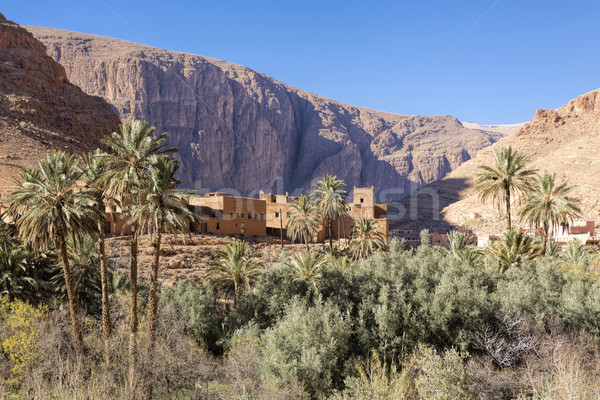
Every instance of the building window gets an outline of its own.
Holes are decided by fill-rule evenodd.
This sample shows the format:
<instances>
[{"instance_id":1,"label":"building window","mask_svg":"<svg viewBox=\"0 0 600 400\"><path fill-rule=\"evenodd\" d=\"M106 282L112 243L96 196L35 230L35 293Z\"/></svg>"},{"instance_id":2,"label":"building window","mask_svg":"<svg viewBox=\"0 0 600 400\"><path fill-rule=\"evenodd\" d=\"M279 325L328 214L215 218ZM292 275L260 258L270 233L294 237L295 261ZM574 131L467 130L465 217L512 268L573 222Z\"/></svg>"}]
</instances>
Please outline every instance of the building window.
<instances>
[{"instance_id":1,"label":"building window","mask_svg":"<svg viewBox=\"0 0 600 400\"><path fill-rule=\"evenodd\" d=\"M364 198L360 198L360 203L364 203Z\"/></svg>"},{"instance_id":2,"label":"building window","mask_svg":"<svg viewBox=\"0 0 600 400\"><path fill-rule=\"evenodd\" d=\"M254 213L254 219L257 219L257 213Z\"/></svg>"},{"instance_id":3,"label":"building window","mask_svg":"<svg viewBox=\"0 0 600 400\"><path fill-rule=\"evenodd\" d=\"M244 218L244 213L241 213L241 218Z\"/></svg>"},{"instance_id":4,"label":"building window","mask_svg":"<svg viewBox=\"0 0 600 400\"><path fill-rule=\"evenodd\" d=\"M239 218L240 216L240 214L238 213L236 213L236 218Z\"/></svg>"},{"instance_id":5,"label":"building window","mask_svg":"<svg viewBox=\"0 0 600 400\"><path fill-rule=\"evenodd\" d=\"M248 219L252 219L252 214L250 213L248 213Z\"/></svg>"},{"instance_id":6,"label":"building window","mask_svg":"<svg viewBox=\"0 0 600 400\"><path fill-rule=\"evenodd\" d=\"M233 219L233 212L231 212L230 215L231 219Z\"/></svg>"},{"instance_id":7,"label":"building window","mask_svg":"<svg viewBox=\"0 0 600 400\"><path fill-rule=\"evenodd\" d=\"M276 212L275 215L276 218L279 218L279 212Z\"/></svg>"},{"instance_id":8,"label":"building window","mask_svg":"<svg viewBox=\"0 0 600 400\"><path fill-rule=\"evenodd\" d=\"M216 229L219 230L220 228L220 223L217 222L216 225Z\"/></svg>"},{"instance_id":9,"label":"building window","mask_svg":"<svg viewBox=\"0 0 600 400\"><path fill-rule=\"evenodd\" d=\"M264 215L262 212L260 215L260 219L263 220L264 220Z\"/></svg>"}]
</instances>

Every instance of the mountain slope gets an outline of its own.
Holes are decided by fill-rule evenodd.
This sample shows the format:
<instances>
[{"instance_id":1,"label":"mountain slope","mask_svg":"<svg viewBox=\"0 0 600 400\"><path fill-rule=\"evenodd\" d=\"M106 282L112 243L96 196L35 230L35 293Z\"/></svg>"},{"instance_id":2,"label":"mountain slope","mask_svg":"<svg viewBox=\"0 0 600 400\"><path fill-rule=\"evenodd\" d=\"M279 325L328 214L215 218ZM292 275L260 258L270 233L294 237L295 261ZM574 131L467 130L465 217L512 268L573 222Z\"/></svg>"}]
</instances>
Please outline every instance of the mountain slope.
<instances>
[{"instance_id":1,"label":"mountain slope","mask_svg":"<svg viewBox=\"0 0 600 400\"><path fill-rule=\"evenodd\" d=\"M426 227L438 230L450 224L461 224L467 219L470 212L476 212L482 215L482 225L477 229L483 232L494 232L502 229L503 224L497 211L490 205L482 205L473 187L479 165L491 164L493 159L492 148L510 145L515 149L522 151L530 158L532 167L540 171L556 172L560 179L567 179L570 184L577 186L575 196L581 199L585 218L600 220L600 177L598 173L600 166L600 157L598 153L600 146L600 90L595 90L572 100L567 104L555 110L537 110L534 118L514 134L502 139L492 146L479 152L476 157L460 166L441 180L424 187L413 201L418 197L418 224L405 217L400 225ZM432 221L432 200L439 196L443 219L439 221ZM411 199L404 199L403 207L409 207Z\"/></svg>"},{"instance_id":2,"label":"mountain slope","mask_svg":"<svg viewBox=\"0 0 600 400\"><path fill-rule=\"evenodd\" d=\"M379 190L386 189L397 197L427 183L437 180L499 138L501 134L463 127L453 116L424 117L399 115L355 107L298 90L245 67L206 57L168 51L120 40L48 28L28 27L30 31L48 47L50 55L65 67L68 77L88 93L104 97L125 120L133 117L146 119L160 130L169 132L173 143L179 147L183 166L181 179L186 185L214 189L235 189L244 194L263 188L270 188L282 191L306 188L325 173L332 173L345 180L349 187L373 185Z\"/></svg>"},{"instance_id":3,"label":"mountain slope","mask_svg":"<svg viewBox=\"0 0 600 400\"><path fill-rule=\"evenodd\" d=\"M0 194L4 192L18 174L19 169L24 166L35 165L39 159L53 149L60 149L70 152L84 152L97 147L101 136L118 128L119 119L104 100L86 94L74 85L70 84L63 68L46 54L44 45L33 37L30 33L16 24L6 20L0 13Z\"/></svg>"}]
</instances>

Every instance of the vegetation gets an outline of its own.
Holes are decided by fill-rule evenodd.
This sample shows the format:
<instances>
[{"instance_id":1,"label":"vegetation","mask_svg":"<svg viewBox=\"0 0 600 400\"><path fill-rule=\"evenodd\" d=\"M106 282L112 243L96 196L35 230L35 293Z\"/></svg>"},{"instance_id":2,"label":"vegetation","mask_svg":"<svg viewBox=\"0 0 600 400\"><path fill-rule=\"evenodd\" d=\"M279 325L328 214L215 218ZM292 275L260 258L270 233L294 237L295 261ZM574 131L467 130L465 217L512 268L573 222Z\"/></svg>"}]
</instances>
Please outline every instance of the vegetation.
<instances>
[{"instance_id":1,"label":"vegetation","mask_svg":"<svg viewBox=\"0 0 600 400\"><path fill-rule=\"evenodd\" d=\"M287 233L292 241L299 239L305 243L306 247L306 251L309 251L309 244L317 233L321 225L321 223L317 208L306 195L301 195L297 201L290 206L290 214L287 225Z\"/></svg>"},{"instance_id":2,"label":"vegetation","mask_svg":"<svg viewBox=\"0 0 600 400\"><path fill-rule=\"evenodd\" d=\"M382 233L378 230L379 226L372 218L360 217L357 223L353 227L351 235L351 247L353 255L356 259L364 258L372 254L376 250L385 249L385 239Z\"/></svg>"},{"instance_id":3,"label":"vegetation","mask_svg":"<svg viewBox=\"0 0 600 400\"><path fill-rule=\"evenodd\" d=\"M208 270L208 276L212 278L214 284L218 291L227 299L232 299L234 307L242 294L250 290L252 284L261 273L261 268L257 261L255 256L251 251L246 241L238 240L230 244L226 245L218 262Z\"/></svg>"},{"instance_id":4,"label":"vegetation","mask_svg":"<svg viewBox=\"0 0 600 400\"><path fill-rule=\"evenodd\" d=\"M334 219L342 217L346 213L347 201L346 199L347 193L344 182L335 176L326 175L323 179L317 182L311 196L317 207L323 220L327 223L327 233L329 240L330 248L330 252L333 253L333 228L332 224Z\"/></svg>"},{"instance_id":5,"label":"vegetation","mask_svg":"<svg viewBox=\"0 0 600 400\"><path fill-rule=\"evenodd\" d=\"M579 206L579 202L570 196L573 189L564 182L555 186L556 175L546 172L538 174L535 183L527 193L527 199L524 205L519 211L519 215L528 222L531 227L537 230L541 230L542 240L541 252L546 253L546 246L549 234L559 228L568 229L573 220L581 215Z\"/></svg>"},{"instance_id":6,"label":"vegetation","mask_svg":"<svg viewBox=\"0 0 600 400\"><path fill-rule=\"evenodd\" d=\"M498 149L494 149L494 164L490 166L484 165L478 167L484 171L477 175L476 184L476 188L479 192L481 200L484 202L490 199L495 203L499 212L505 211L506 225L507 229L512 229L511 216L511 205L515 198L522 197L529 192L531 185L531 181L534 171L527 168L528 158L522 153L514 150L509 146Z\"/></svg>"},{"instance_id":7,"label":"vegetation","mask_svg":"<svg viewBox=\"0 0 600 400\"><path fill-rule=\"evenodd\" d=\"M9 398L52 398L337 399L528 399L599 398L600 330L600 252L573 240L563 252L546 238L552 228L570 222L579 212L566 184L555 185L553 174L539 174L535 185L529 185L523 156L511 150L497 152L495 161L512 175L501 186L491 177L482 182L491 197L505 199L527 188L527 202L518 214L547 233L541 243L519 230L510 229L484 249L475 249L468 234L453 232L448 237L447 248L432 246L429 231L421 231L421 245L414 249L395 238L385 243L373 220L361 218L354 227L349 249L334 248L331 238L332 220L345 214L343 182L326 176L310 199L304 195L293 207L288 232L306 245L306 251L283 257L273 268L265 269L250 244L240 239L224 247L203 282L182 281L169 288L159 286L162 233L186 231L192 215L185 205L185 192L175 191L177 162L167 156L166 135L152 136L153 129L139 120L125 125L107 141L112 153L95 152L81 160L57 151L41 161L39 169L25 168L11 198L10 212L18 229L0 223L0 393ZM111 270L106 260L103 231L104 214L112 208L120 210L132 228L130 278ZM141 234L148 234L154 246L150 280L137 282L137 240ZM330 254L326 256L310 251L309 241L325 221L329 229ZM137 316L139 288L146 304L146 314ZM146 352L136 351L138 337L147 343Z\"/></svg>"}]
</instances>

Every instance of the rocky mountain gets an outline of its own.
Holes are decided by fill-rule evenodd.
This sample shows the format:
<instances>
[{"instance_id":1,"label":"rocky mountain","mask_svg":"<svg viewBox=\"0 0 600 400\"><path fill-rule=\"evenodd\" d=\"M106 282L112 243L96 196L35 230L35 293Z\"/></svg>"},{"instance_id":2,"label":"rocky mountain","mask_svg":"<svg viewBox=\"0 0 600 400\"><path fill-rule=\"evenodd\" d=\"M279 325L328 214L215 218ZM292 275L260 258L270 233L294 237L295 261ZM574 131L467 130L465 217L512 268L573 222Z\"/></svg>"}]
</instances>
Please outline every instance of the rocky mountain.
<instances>
[{"instance_id":1,"label":"rocky mountain","mask_svg":"<svg viewBox=\"0 0 600 400\"><path fill-rule=\"evenodd\" d=\"M246 195L258 189L294 190L308 187L325 173L332 173L345 180L349 187L373 185L388 196L399 196L427 183L437 180L501 137L500 133L466 128L455 118L447 115L430 117L399 115L355 107L299 90L242 66L202 56L168 51L126 41L48 28L27 27L33 34L47 46L49 54L64 67L69 78L89 94L101 96L113 106L124 121L133 117L149 120L160 131L169 132L172 142L179 147L183 167L181 179L186 185L212 189L235 189Z\"/></svg>"},{"instance_id":2,"label":"rocky mountain","mask_svg":"<svg viewBox=\"0 0 600 400\"><path fill-rule=\"evenodd\" d=\"M475 178L479 170L478 166L493 163L493 148L510 145L514 148L524 152L530 159L532 167L540 171L556 172L558 179L568 180L569 184L576 186L575 194L582 202L583 217L600 221L600 178L596 168L600 168L600 94L600 89L580 96L567 104L555 110L537 110L533 119L515 133L502 139L492 146L481 151L471 160L463 164L439 181L425 186L412 196L404 200L399 207L404 216L398 225L417 229L426 227L436 230L445 228L450 224L457 225L467 221L471 212L478 212L482 217L476 230L489 233L501 230L503 224L497 211L489 204L485 205L481 203L473 187ZM435 222L435 213L438 203L442 218ZM412 217L403 210L412 210Z\"/></svg>"},{"instance_id":3,"label":"rocky mountain","mask_svg":"<svg viewBox=\"0 0 600 400\"><path fill-rule=\"evenodd\" d=\"M4 192L18 174L19 169L24 166L35 165L39 159L53 149L60 149L71 152L82 152L94 149L100 144L99 139L106 133L118 128L119 121L118 117L106 102L100 98L88 95L79 88L68 81L64 68L47 55L45 46L27 31L0 14L0 194Z\"/></svg>"}]
</instances>

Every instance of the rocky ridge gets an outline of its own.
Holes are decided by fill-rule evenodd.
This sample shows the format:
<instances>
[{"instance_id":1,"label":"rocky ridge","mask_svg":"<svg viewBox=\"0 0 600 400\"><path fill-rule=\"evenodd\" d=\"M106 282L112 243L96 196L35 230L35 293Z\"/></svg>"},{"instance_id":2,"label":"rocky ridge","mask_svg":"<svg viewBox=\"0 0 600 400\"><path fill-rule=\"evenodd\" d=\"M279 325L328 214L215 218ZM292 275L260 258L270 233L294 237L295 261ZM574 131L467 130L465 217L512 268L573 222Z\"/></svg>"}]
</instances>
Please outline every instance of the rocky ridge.
<instances>
[{"instance_id":1,"label":"rocky ridge","mask_svg":"<svg viewBox=\"0 0 600 400\"><path fill-rule=\"evenodd\" d=\"M501 217L491 204L481 204L474 187L474 181L479 171L478 165L492 164L494 148L508 145L525 153L531 160L530 166L540 171L555 172L560 180L568 180L569 184L577 187L574 196L580 199L582 203L583 218L600 221L600 177L596 171L600 166L600 158L597 153L600 148L600 89L580 96L556 110L538 109L533 119L515 133L502 139L492 146L481 151L471 160L461 165L442 179L424 187L411 198L404 199L400 207L401 211L411 208L411 202L418 205L417 219L408 217L408 211L398 225L418 229L426 227L435 230L442 230L451 225L459 225L466 222L475 224L477 231L491 233L502 230L503 223ZM435 201L439 197L441 216L439 221L432 220ZM471 211L482 215L481 221L468 221Z\"/></svg>"},{"instance_id":2,"label":"rocky ridge","mask_svg":"<svg viewBox=\"0 0 600 400\"><path fill-rule=\"evenodd\" d=\"M105 134L118 128L119 118L106 102L100 98L88 95L68 80L64 68L47 55L45 46L22 27L8 20L0 13L0 96L0 194L6 191L13 181L21 167L36 165L38 160L54 148L72 152L83 152L91 150L100 145L100 138Z\"/></svg>"},{"instance_id":3,"label":"rocky ridge","mask_svg":"<svg viewBox=\"0 0 600 400\"><path fill-rule=\"evenodd\" d=\"M296 189L305 189L325 173L332 173L345 180L349 187L373 185L387 196L401 196L423 185L437 180L501 137L500 133L466 128L453 116L435 116L431 117L399 115L355 107L299 90L242 66L206 57L163 50L131 42L50 28L26 27L47 46L49 54L64 67L69 78L89 94L101 96L115 108L122 119L139 118L146 119L161 131L169 132L172 142L179 147L182 164L181 180L185 185L209 189L234 189L244 194L254 194L259 188L292 192Z\"/></svg>"}]
</instances>

